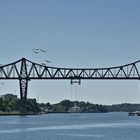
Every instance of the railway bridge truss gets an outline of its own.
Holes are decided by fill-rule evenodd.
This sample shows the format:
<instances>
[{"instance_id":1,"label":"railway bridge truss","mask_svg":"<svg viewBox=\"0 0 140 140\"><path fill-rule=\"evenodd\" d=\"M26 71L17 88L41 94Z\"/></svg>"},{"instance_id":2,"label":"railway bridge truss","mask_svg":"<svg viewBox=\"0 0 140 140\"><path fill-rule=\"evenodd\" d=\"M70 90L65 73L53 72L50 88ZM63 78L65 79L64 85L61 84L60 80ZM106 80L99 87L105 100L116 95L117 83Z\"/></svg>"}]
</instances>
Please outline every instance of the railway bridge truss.
<instances>
[{"instance_id":1,"label":"railway bridge truss","mask_svg":"<svg viewBox=\"0 0 140 140\"><path fill-rule=\"evenodd\" d=\"M19 80L20 94L20 98L21 102L20 107L20 111L23 115L26 111L26 108L25 108L27 96L28 84L30 80L70 80L71 84L76 83L81 83L81 80L140 80L140 60L132 63L120 66L105 68L64 68L52 67L42 64L35 63L25 58L24 58L12 63L0 66L0 80Z\"/></svg>"}]
</instances>

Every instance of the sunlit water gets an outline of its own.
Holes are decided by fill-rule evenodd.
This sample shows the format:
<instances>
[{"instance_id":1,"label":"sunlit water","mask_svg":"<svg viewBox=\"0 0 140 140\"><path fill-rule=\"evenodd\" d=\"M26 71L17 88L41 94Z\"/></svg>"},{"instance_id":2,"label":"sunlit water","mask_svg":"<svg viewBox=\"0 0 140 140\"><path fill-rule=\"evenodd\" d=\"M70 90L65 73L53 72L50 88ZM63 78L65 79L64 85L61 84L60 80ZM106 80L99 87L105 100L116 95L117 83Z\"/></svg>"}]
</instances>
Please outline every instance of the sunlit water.
<instances>
[{"instance_id":1,"label":"sunlit water","mask_svg":"<svg viewBox=\"0 0 140 140\"><path fill-rule=\"evenodd\" d=\"M89 114L51 114L35 116L0 116L0 140L139 140L140 138L140 116L130 116L129 117L127 113L93 113Z\"/></svg>"}]
</instances>

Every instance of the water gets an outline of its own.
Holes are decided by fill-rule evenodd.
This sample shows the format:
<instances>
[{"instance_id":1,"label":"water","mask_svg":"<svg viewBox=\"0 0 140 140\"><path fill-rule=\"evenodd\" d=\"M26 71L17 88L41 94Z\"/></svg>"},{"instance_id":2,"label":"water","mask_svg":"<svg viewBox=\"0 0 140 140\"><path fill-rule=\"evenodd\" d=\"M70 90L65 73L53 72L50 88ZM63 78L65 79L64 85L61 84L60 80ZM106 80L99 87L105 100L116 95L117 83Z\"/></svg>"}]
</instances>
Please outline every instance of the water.
<instances>
[{"instance_id":1,"label":"water","mask_svg":"<svg viewBox=\"0 0 140 140\"><path fill-rule=\"evenodd\" d=\"M130 116L129 117L127 113L95 113L87 114L51 114L35 116L0 116L0 140L138 140L140 137L140 117L136 116Z\"/></svg>"}]
</instances>

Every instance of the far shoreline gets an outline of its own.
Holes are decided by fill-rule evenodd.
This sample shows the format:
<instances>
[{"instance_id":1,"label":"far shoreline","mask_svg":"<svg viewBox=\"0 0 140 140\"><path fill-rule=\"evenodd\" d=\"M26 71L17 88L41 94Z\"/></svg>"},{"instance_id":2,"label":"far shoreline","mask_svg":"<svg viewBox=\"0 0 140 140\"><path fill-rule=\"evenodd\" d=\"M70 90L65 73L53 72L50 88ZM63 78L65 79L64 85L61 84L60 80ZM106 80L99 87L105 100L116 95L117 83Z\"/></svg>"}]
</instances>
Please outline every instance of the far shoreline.
<instances>
[{"instance_id":1,"label":"far shoreline","mask_svg":"<svg viewBox=\"0 0 140 140\"><path fill-rule=\"evenodd\" d=\"M0 112L0 116L18 116L31 115L41 115L41 113L34 113L30 112L23 114L21 114L21 113L17 111L18 112Z\"/></svg>"}]
</instances>

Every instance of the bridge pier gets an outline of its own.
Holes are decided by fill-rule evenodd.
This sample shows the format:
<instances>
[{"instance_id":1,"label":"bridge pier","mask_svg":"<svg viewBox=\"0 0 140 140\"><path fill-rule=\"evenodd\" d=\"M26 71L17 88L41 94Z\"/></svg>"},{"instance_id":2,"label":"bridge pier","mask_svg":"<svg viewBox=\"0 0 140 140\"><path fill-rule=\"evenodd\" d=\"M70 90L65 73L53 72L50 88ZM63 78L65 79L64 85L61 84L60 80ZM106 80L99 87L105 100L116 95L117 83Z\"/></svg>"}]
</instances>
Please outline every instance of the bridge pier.
<instances>
[{"instance_id":1,"label":"bridge pier","mask_svg":"<svg viewBox=\"0 0 140 140\"><path fill-rule=\"evenodd\" d=\"M19 81L20 85L20 114L23 115L27 114L26 107L27 94L28 84L28 80L24 79L22 79Z\"/></svg>"},{"instance_id":2,"label":"bridge pier","mask_svg":"<svg viewBox=\"0 0 140 140\"><path fill-rule=\"evenodd\" d=\"M26 60L27 59L23 58L21 63L20 74L19 82L20 86L20 114L22 115L26 115L27 114L26 107L27 96L28 82L29 80L27 72L27 67Z\"/></svg>"}]
</instances>

